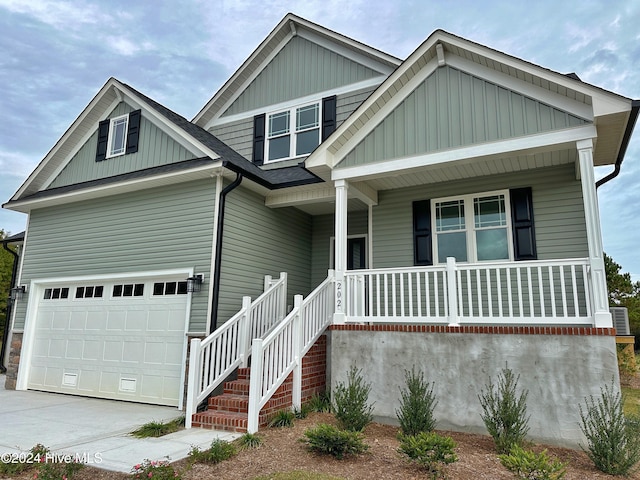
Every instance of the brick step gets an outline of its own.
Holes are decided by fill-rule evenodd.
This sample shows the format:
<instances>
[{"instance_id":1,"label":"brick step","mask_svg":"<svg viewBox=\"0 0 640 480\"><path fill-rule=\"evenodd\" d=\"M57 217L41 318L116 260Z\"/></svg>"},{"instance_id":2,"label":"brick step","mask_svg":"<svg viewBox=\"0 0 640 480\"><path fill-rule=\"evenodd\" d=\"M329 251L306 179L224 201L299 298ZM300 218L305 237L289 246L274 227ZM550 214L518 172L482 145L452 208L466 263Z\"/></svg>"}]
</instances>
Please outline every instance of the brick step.
<instances>
[{"instance_id":1,"label":"brick step","mask_svg":"<svg viewBox=\"0 0 640 480\"><path fill-rule=\"evenodd\" d=\"M250 376L250 367L241 367L243 368L238 368L237 373L237 379L240 380L249 380Z\"/></svg>"},{"instance_id":2,"label":"brick step","mask_svg":"<svg viewBox=\"0 0 640 480\"><path fill-rule=\"evenodd\" d=\"M235 413L248 413L249 395L243 395L224 393L224 394L209 398L207 408L210 410L234 412Z\"/></svg>"},{"instance_id":3,"label":"brick step","mask_svg":"<svg viewBox=\"0 0 640 480\"><path fill-rule=\"evenodd\" d=\"M223 412L212 410L208 410L193 415L192 426L195 428L202 428L216 430L228 431L244 433L247 431L248 421L248 417L246 413ZM270 418L273 414L261 413L259 416L259 427L264 427L268 425Z\"/></svg>"},{"instance_id":4,"label":"brick step","mask_svg":"<svg viewBox=\"0 0 640 480\"><path fill-rule=\"evenodd\" d=\"M231 381L224 383L223 393L233 394L240 395L244 395L249 396L250 381L247 379L239 379Z\"/></svg>"}]
</instances>

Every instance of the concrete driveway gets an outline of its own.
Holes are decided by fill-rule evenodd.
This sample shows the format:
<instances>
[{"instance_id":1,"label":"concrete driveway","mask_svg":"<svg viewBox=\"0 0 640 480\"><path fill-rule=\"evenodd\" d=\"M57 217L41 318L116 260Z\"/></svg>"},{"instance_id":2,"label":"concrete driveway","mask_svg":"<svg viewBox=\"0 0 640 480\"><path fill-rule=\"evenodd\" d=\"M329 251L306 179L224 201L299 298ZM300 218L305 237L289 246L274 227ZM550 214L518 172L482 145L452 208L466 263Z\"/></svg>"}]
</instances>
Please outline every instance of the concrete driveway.
<instances>
[{"instance_id":1,"label":"concrete driveway","mask_svg":"<svg viewBox=\"0 0 640 480\"><path fill-rule=\"evenodd\" d=\"M127 434L147 422L172 420L182 414L175 408L33 391L8 391L4 389L5 376L0 374L0 454L24 452L39 443L49 448L52 452L76 455L95 467L130 473L132 466L146 459L159 460L169 456L170 462L186 457L192 446L207 448L215 437L230 440L238 434L200 429L184 430L158 438L138 439Z\"/></svg>"}]
</instances>

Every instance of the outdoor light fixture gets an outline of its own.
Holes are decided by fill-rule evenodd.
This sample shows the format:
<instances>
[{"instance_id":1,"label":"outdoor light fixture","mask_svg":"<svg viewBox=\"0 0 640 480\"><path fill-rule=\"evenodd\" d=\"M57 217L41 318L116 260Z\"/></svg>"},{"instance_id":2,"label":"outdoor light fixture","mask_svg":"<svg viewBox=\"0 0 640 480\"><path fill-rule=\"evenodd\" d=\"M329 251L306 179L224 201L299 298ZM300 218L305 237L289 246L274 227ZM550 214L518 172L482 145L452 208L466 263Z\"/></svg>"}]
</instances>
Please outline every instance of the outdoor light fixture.
<instances>
[{"instance_id":1,"label":"outdoor light fixture","mask_svg":"<svg viewBox=\"0 0 640 480\"><path fill-rule=\"evenodd\" d=\"M202 284L204 280L204 274L196 274L186 279L187 283L187 292L195 293L200 292Z\"/></svg>"},{"instance_id":2,"label":"outdoor light fixture","mask_svg":"<svg viewBox=\"0 0 640 480\"><path fill-rule=\"evenodd\" d=\"M26 292L26 286L24 285L20 285L11 289L10 294L11 300L17 301L22 300L23 297Z\"/></svg>"}]
</instances>

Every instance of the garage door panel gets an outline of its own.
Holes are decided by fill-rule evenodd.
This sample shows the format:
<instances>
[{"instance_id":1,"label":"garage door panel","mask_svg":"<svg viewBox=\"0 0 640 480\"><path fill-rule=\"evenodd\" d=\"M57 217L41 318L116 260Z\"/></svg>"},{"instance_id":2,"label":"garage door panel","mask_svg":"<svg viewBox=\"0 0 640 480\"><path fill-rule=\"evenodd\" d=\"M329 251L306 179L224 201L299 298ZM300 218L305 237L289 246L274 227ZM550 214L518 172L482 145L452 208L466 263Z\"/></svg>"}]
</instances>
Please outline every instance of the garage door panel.
<instances>
[{"instance_id":1,"label":"garage door panel","mask_svg":"<svg viewBox=\"0 0 640 480\"><path fill-rule=\"evenodd\" d=\"M153 296L153 283L144 285L144 297L112 297L113 283L104 282L102 298L76 298L78 286L69 287L70 298L45 299L40 301L36 321L28 388L116 399L177 406L184 389L180 384L185 343L184 336L188 295L167 295Z\"/></svg>"}]
</instances>

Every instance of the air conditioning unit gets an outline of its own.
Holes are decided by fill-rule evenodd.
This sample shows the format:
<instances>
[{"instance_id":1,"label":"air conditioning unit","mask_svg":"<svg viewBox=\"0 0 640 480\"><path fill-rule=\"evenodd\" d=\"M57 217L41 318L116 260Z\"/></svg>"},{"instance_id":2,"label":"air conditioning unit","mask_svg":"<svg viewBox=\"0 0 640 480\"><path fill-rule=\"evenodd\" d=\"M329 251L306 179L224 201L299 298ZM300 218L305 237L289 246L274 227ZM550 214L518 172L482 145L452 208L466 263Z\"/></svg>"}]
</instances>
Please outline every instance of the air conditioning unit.
<instances>
[{"instance_id":1,"label":"air conditioning unit","mask_svg":"<svg viewBox=\"0 0 640 480\"><path fill-rule=\"evenodd\" d=\"M610 307L610 313L612 314L613 324L616 329L617 336L631 336L628 316L628 311L626 307Z\"/></svg>"}]
</instances>

